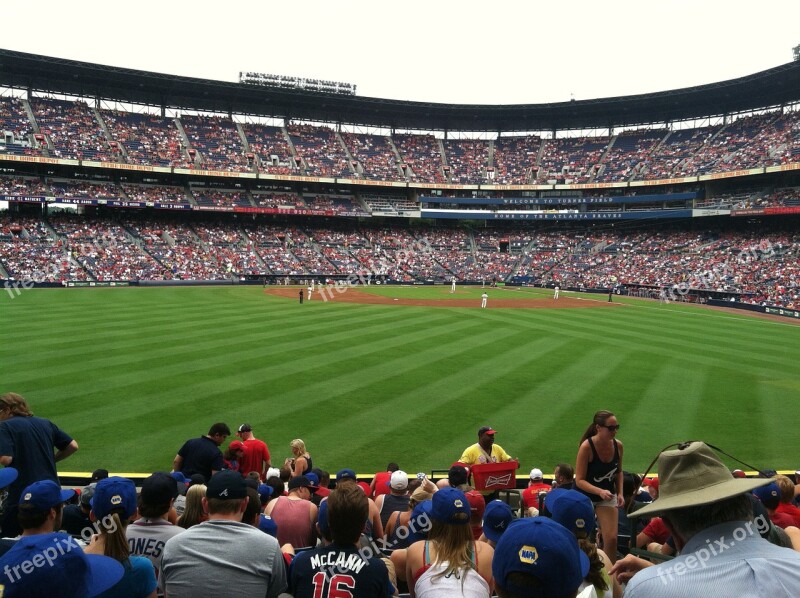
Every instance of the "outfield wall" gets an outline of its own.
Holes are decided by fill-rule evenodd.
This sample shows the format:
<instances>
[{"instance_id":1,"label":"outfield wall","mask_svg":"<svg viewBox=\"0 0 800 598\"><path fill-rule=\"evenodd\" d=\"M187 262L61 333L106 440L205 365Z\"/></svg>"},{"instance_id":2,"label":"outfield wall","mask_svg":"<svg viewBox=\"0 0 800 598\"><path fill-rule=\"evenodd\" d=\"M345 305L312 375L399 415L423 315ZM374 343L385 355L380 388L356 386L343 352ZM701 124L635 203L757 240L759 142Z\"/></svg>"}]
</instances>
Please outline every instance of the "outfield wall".
<instances>
[{"instance_id":1,"label":"outfield wall","mask_svg":"<svg viewBox=\"0 0 800 598\"><path fill-rule=\"evenodd\" d=\"M707 304L717 307L731 308L754 312L781 316L800 320L800 310L789 309L777 307L748 304L728 301L708 300Z\"/></svg>"}]
</instances>

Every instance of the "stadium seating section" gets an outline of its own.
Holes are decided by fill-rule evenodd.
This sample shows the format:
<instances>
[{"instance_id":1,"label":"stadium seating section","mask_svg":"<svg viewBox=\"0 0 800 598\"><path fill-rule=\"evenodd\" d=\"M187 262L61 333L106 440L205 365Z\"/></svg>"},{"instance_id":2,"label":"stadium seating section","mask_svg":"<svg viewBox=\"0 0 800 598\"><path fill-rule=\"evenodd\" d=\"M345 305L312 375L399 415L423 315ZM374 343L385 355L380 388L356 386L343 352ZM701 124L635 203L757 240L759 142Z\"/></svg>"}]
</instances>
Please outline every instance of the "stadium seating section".
<instances>
[{"instance_id":1,"label":"stadium seating section","mask_svg":"<svg viewBox=\"0 0 800 598\"><path fill-rule=\"evenodd\" d=\"M293 223L288 215L349 216L420 216L420 204L412 191L375 187L379 182L448 185L599 184L592 195L613 195L601 184L670 179L781 165L800 160L800 111L768 111L709 126L671 130L664 128L628 130L608 135L546 138L538 135L500 135L493 139L440 138L428 133L347 132L320 124L240 122L229 117L183 114L170 116L97 107L82 100L0 97L0 154L114 163L190 170L189 178L154 179L126 178L96 180L63 171L0 175L0 195L136 202L141 205L176 204L206 211L259 211L274 214L272 221L165 212L157 216L127 210L79 215L51 211L46 217L13 210L0 218L0 277L49 281L222 280L237 276L343 276L365 272L399 281L501 280L580 287L606 287L613 281L656 286L702 282L706 288L744 293L747 302L798 307L799 236L779 229L737 231L711 227L686 232L687 227L591 228L522 227L474 228L463 226L388 226L378 217L372 225L334 217ZM626 205L626 210L686 208L736 210L800 206L800 188L755 183L668 206L656 200ZM272 181L191 177L192 170L350 179L365 188L289 186ZM442 197L469 195L444 188ZM511 204L503 210L528 210L530 206ZM605 204L591 207L598 211L618 209ZM634 187L616 193L635 195Z\"/></svg>"},{"instance_id":2,"label":"stadium seating section","mask_svg":"<svg viewBox=\"0 0 800 598\"><path fill-rule=\"evenodd\" d=\"M430 134L397 133L392 135L341 132L329 126L291 123L283 126L236 122L228 117L189 115L174 117L90 107L87 102L35 97L30 99L0 98L0 153L205 170L445 184L535 184L624 182L673 178L778 165L797 160L800 150L800 113L772 111L731 120L726 124L670 131L662 128L630 130L609 136L542 138L536 135L499 136L495 139L440 139Z\"/></svg>"},{"instance_id":3,"label":"stadium seating section","mask_svg":"<svg viewBox=\"0 0 800 598\"><path fill-rule=\"evenodd\" d=\"M222 280L245 275L313 276L320 279L367 273L405 282L435 280L501 281L521 277L535 284L559 284L563 287L605 288L613 284L668 286L683 283L695 288L743 293L747 302L800 308L800 233L755 230L738 232L709 229L690 232L662 227L639 229L605 228L593 233L586 229L483 229L419 226L411 228L361 225L342 221L338 226L252 223L240 225L230 220L164 218L157 221L123 211L119 218L53 213L44 219L5 214L0 221L0 276L56 282L71 280L160 280L183 279ZM781 189L765 201L800 202L800 189Z\"/></svg>"}]
</instances>

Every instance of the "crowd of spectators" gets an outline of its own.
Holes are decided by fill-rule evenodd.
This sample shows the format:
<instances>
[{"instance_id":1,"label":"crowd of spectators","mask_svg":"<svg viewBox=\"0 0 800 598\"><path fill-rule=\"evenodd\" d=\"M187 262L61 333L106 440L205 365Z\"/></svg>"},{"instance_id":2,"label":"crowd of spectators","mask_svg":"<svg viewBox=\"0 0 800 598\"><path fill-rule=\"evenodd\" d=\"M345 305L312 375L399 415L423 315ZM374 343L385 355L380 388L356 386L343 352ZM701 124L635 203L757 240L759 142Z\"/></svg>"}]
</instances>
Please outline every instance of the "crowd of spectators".
<instances>
[{"instance_id":1,"label":"crowd of spectators","mask_svg":"<svg viewBox=\"0 0 800 598\"><path fill-rule=\"evenodd\" d=\"M794 112L787 112L764 125L758 122L756 127L750 130L752 136L744 146L740 148L726 161L725 170L732 166L736 169L742 169L775 166L787 163L792 160L792 152L797 152L800 148L795 144L795 139L800 128L800 113Z\"/></svg>"},{"instance_id":2,"label":"crowd of spectators","mask_svg":"<svg viewBox=\"0 0 800 598\"><path fill-rule=\"evenodd\" d=\"M462 227L360 227L355 224L332 227L250 224L239 227L235 221L197 222L159 221L127 217L122 221L56 213L46 220L5 218L0 235L0 263L11 277L31 277L34 271L47 272L47 280L225 279L238 275L284 274L345 275L367 272L403 281L493 280L522 280L535 284L557 284L563 287L604 288L617 285L682 286L690 289L741 294L743 302L800 308L800 234L757 230L740 231L657 229L528 230L482 229L473 231ZM775 191L778 196L798 199L795 188Z\"/></svg>"},{"instance_id":3,"label":"crowd of spectators","mask_svg":"<svg viewBox=\"0 0 800 598\"><path fill-rule=\"evenodd\" d=\"M724 127L702 147L702 151L698 152L692 161L693 168L689 175L701 175L716 171L735 170L751 167L751 158L754 154L745 150L753 139L762 131L770 128L777 115L773 112L741 118L736 120ZM753 165L765 166L765 163ZM755 153L759 153L758 148Z\"/></svg>"},{"instance_id":4,"label":"crowd of spectators","mask_svg":"<svg viewBox=\"0 0 800 598\"><path fill-rule=\"evenodd\" d=\"M196 151L194 167L210 170L241 172L255 171L254 161L246 153L236 123L227 118L192 115L182 115L180 120L189 143L189 150Z\"/></svg>"},{"instance_id":5,"label":"crowd of spectators","mask_svg":"<svg viewBox=\"0 0 800 598\"><path fill-rule=\"evenodd\" d=\"M503 136L496 139L494 143L493 160L493 177L489 180L495 184L530 184L532 173L537 164L542 143L538 136Z\"/></svg>"},{"instance_id":6,"label":"crowd of spectators","mask_svg":"<svg viewBox=\"0 0 800 598\"><path fill-rule=\"evenodd\" d=\"M450 182L457 184L479 184L487 182L487 176L489 156L489 149L487 143L482 140L447 140L443 142L449 175Z\"/></svg>"},{"instance_id":7,"label":"crowd of spectators","mask_svg":"<svg viewBox=\"0 0 800 598\"><path fill-rule=\"evenodd\" d=\"M350 133L343 132L341 135L352 157L360 164L362 177L372 180L401 181L406 179L399 168L399 160L389 138L385 136Z\"/></svg>"},{"instance_id":8,"label":"crowd of spectators","mask_svg":"<svg viewBox=\"0 0 800 598\"><path fill-rule=\"evenodd\" d=\"M635 130L623 132L616 136L612 146L603 157L603 165L594 182L615 182L631 180L653 150L666 136L668 132L664 130Z\"/></svg>"},{"instance_id":9,"label":"crowd of spectators","mask_svg":"<svg viewBox=\"0 0 800 598\"><path fill-rule=\"evenodd\" d=\"M302 171L306 176L327 177L352 177L352 170L346 152L340 141L336 132L328 127L303 124L291 124L286 127L298 158L302 160Z\"/></svg>"},{"instance_id":10,"label":"crowd of spectators","mask_svg":"<svg viewBox=\"0 0 800 598\"><path fill-rule=\"evenodd\" d=\"M318 212L338 214L358 212L364 212L353 202L355 201L352 197L344 195L318 194L306 195L304 198L307 209Z\"/></svg>"},{"instance_id":11,"label":"crowd of spectators","mask_svg":"<svg viewBox=\"0 0 800 598\"><path fill-rule=\"evenodd\" d=\"M145 166L172 167L187 167L189 158L174 120L146 113L132 113L114 110L100 109L99 112L114 143L122 144L129 163Z\"/></svg>"},{"instance_id":12,"label":"crowd of spectators","mask_svg":"<svg viewBox=\"0 0 800 598\"><path fill-rule=\"evenodd\" d=\"M30 102L31 108L41 133L50 141L49 153L54 157L63 159L90 160L105 162L120 162L124 160L118 147L111 147L92 109L83 101L69 101L46 98L33 98Z\"/></svg>"},{"instance_id":13,"label":"crowd of spectators","mask_svg":"<svg viewBox=\"0 0 800 598\"><path fill-rule=\"evenodd\" d=\"M0 265L10 277L16 280L55 283L62 283L69 280L85 281L88 277L87 271L74 261L64 240L59 238L47 223L37 218L16 215L3 217L0 221L3 233L0 237Z\"/></svg>"},{"instance_id":14,"label":"crowd of spectators","mask_svg":"<svg viewBox=\"0 0 800 598\"><path fill-rule=\"evenodd\" d=\"M175 119L149 114L90 107L86 102L34 97L29 101L17 98L0 98L0 147L4 152L87 160L123 162L145 166L182 167L239 172L260 172L277 175L301 175L395 181L465 184L589 183L673 178L786 164L800 156L800 111L771 112L741 117L722 124L669 132L661 129L624 131L612 136L545 139L535 135L498 137L491 141L473 139L441 140L431 134L395 134L391 136L334 131L328 126L292 123L282 127L249 123L239 126L228 117L185 115ZM189 147L180 134L182 127ZM28 117L28 105L35 121Z\"/></svg>"},{"instance_id":15,"label":"crowd of spectators","mask_svg":"<svg viewBox=\"0 0 800 598\"><path fill-rule=\"evenodd\" d=\"M686 129L671 132L664 142L657 146L651 154L645 158L638 179L650 180L687 177L692 172L691 165L693 158L710 139L721 129L721 125L705 127Z\"/></svg>"},{"instance_id":16,"label":"crowd of spectators","mask_svg":"<svg viewBox=\"0 0 800 598\"><path fill-rule=\"evenodd\" d=\"M41 155L41 151L36 145L30 120L25 111L23 100L16 98L0 98L0 151L20 155Z\"/></svg>"},{"instance_id":17,"label":"crowd of spectators","mask_svg":"<svg viewBox=\"0 0 800 598\"><path fill-rule=\"evenodd\" d=\"M761 195L758 199L760 203L758 207L800 207L800 187L788 187L786 188L777 188L772 192Z\"/></svg>"},{"instance_id":18,"label":"crowd of spectators","mask_svg":"<svg viewBox=\"0 0 800 598\"><path fill-rule=\"evenodd\" d=\"M371 212L378 214L383 213L393 214L407 212L418 212L420 208L418 203L410 199L405 195L397 194L375 193L373 192L365 193L360 194L361 199L366 203Z\"/></svg>"},{"instance_id":19,"label":"crowd of spectators","mask_svg":"<svg viewBox=\"0 0 800 598\"><path fill-rule=\"evenodd\" d=\"M253 192L253 197L257 206L266 208L283 209L305 209L306 206L301 195L295 193L279 192L281 193L260 191L258 192Z\"/></svg>"},{"instance_id":20,"label":"crowd of spectators","mask_svg":"<svg viewBox=\"0 0 800 598\"><path fill-rule=\"evenodd\" d=\"M401 157L402 162L406 167L406 175L409 181L418 182L447 183L443 168L443 158L438 139L431 135L396 134L393 138L396 147Z\"/></svg>"},{"instance_id":21,"label":"crowd of spectators","mask_svg":"<svg viewBox=\"0 0 800 598\"><path fill-rule=\"evenodd\" d=\"M203 224L197 224L192 227L205 248L212 250L218 263L222 265L226 272L249 275L257 275L263 273L264 265L252 244L246 243L244 237L239 230L220 224L215 225Z\"/></svg>"},{"instance_id":22,"label":"crowd of spectators","mask_svg":"<svg viewBox=\"0 0 800 598\"><path fill-rule=\"evenodd\" d=\"M29 196L40 197L49 195L49 191L44 183L40 178L34 177L5 177L0 177L0 195L13 196Z\"/></svg>"},{"instance_id":23,"label":"crowd of spectators","mask_svg":"<svg viewBox=\"0 0 800 598\"><path fill-rule=\"evenodd\" d=\"M165 246L154 246L152 252L155 258L162 263L172 279L194 280L219 280L231 278L231 272L218 260L213 248L205 247L200 241L196 234L188 224L176 223L166 223L163 228L164 237L169 243Z\"/></svg>"},{"instance_id":24,"label":"crowd of spectators","mask_svg":"<svg viewBox=\"0 0 800 598\"><path fill-rule=\"evenodd\" d=\"M176 186L154 185L136 185L123 183L121 186L128 199L132 201L160 203L183 204L188 202L184 189Z\"/></svg>"},{"instance_id":25,"label":"crowd of spectators","mask_svg":"<svg viewBox=\"0 0 800 598\"><path fill-rule=\"evenodd\" d=\"M342 248L358 248L367 246L369 242L359 231L350 229L344 229L324 228L320 227L309 230L309 238L314 242L322 246Z\"/></svg>"},{"instance_id":26,"label":"crowd of spectators","mask_svg":"<svg viewBox=\"0 0 800 598\"><path fill-rule=\"evenodd\" d=\"M60 198L72 199L76 198L99 199L118 199L120 195L119 189L114 183L87 182L70 180L50 180L50 188L53 195Z\"/></svg>"},{"instance_id":27,"label":"crowd of spectators","mask_svg":"<svg viewBox=\"0 0 800 598\"><path fill-rule=\"evenodd\" d=\"M253 207L246 192L223 190L208 189L199 187L196 187L191 190L195 200L199 206L234 207L234 206L247 207Z\"/></svg>"},{"instance_id":28,"label":"crowd of spectators","mask_svg":"<svg viewBox=\"0 0 800 598\"><path fill-rule=\"evenodd\" d=\"M553 139L544 141L535 181L537 184L550 183L585 183L590 182L598 170L600 160L610 141L609 137L582 137L580 138L569 138Z\"/></svg>"},{"instance_id":29,"label":"crowd of spectators","mask_svg":"<svg viewBox=\"0 0 800 598\"><path fill-rule=\"evenodd\" d=\"M300 171L293 158L291 150L282 129L278 127L251 123L241 125L250 150L258 158L259 172L278 175L299 175Z\"/></svg>"},{"instance_id":30,"label":"crowd of spectators","mask_svg":"<svg viewBox=\"0 0 800 598\"><path fill-rule=\"evenodd\" d=\"M111 281L149 279L163 279L163 267L153 257L138 246L123 226L111 222L93 219L89 220L82 217L62 213L49 217L49 222L59 236L65 240L64 244L74 260L86 270L90 278L97 281Z\"/></svg>"},{"instance_id":31,"label":"crowd of spectators","mask_svg":"<svg viewBox=\"0 0 800 598\"><path fill-rule=\"evenodd\" d=\"M409 475L395 462L371 476L360 476L344 462L331 469L332 456L314 453L314 465L302 439L291 441L292 456L279 468L276 446L254 436L251 424L240 424L233 440L229 425L220 421L164 456L164 470L145 475L139 491L133 481L113 472L110 460L85 477L86 487L62 488L55 463L70 457L92 438L74 438L54 422L36 416L25 398L12 392L0 396L4 460L0 487L9 497L3 522L0 561L7 596L81 596L184 597L235 593L269 598L321 596L414 596L529 597L694 596L710 579L723 595L752 595L771 587L770 596L791 596L800 582L800 470L787 476L766 468L750 473L731 468L704 442L687 442L662 450L643 476L621 468L622 443L615 439L620 422L612 412L598 411L586 433L592 451L607 435L615 456L608 483L571 466L567 455L555 467L542 462L499 492L484 488L477 470L505 463L519 469L526 456L513 459L494 441L495 429L480 427L477 440L443 473ZM603 515L611 515L614 527L603 527ZM527 489L515 488L524 476Z\"/></svg>"}]
</instances>

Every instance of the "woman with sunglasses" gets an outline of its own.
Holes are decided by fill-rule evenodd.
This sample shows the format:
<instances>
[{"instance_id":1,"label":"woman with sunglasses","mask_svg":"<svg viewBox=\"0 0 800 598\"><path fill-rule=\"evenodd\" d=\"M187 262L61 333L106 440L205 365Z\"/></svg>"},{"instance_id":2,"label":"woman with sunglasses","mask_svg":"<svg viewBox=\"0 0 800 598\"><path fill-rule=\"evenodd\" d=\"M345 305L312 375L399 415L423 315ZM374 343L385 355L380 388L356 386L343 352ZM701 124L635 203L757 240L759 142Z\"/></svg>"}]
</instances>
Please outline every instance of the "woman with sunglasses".
<instances>
[{"instance_id":1,"label":"woman with sunglasses","mask_svg":"<svg viewBox=\"0 0 800 598\"><path fill-rule=\"evenodd\" d=\"M622 487L623 483L623 470L622 466L623 444L615 438L620 426L613 412L601 410L595 413L592 423L582 436L576 462L575 475L576 488L588 496L592 501L602 537L604 550L613 564L617 557L618 507L623 505Z\"/></svg>"}]
</instances>

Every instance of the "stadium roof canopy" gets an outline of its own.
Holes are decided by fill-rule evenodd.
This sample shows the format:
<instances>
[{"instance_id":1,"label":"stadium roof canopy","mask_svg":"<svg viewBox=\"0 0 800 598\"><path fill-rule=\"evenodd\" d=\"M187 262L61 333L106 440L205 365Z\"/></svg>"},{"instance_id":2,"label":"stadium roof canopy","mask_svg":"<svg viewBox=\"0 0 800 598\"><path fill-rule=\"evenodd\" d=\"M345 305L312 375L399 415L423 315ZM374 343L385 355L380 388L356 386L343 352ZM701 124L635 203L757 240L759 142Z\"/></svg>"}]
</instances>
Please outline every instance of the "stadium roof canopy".
<instances>
[{"instance_id":1,"label":"stadium roof canopy","mask_svg":"<svg viewBox=\"0 0 800 598\"><path fill-rule=\"evenodd\" d=\"M732 114L800 101L800 60L744 77L700 86L638 95L544 104L476 105L417 102L280 89L163 74L37 55L0 49L0 85L62 95L78 96L186 110L205 111L400 129L464 131L542 131L576 129L598 129L679 121Z\"/></svg>"}]
</instances>

